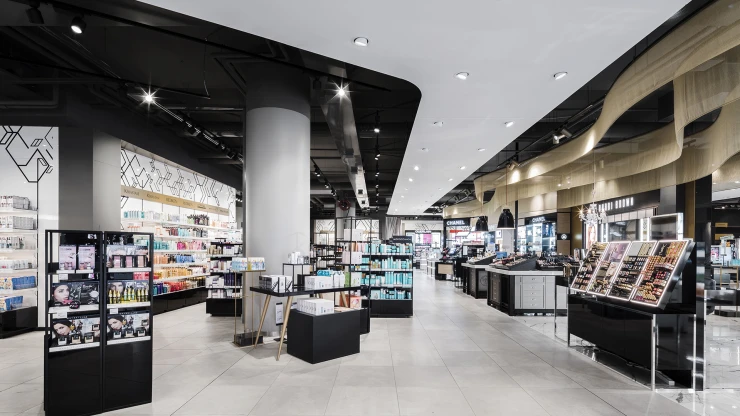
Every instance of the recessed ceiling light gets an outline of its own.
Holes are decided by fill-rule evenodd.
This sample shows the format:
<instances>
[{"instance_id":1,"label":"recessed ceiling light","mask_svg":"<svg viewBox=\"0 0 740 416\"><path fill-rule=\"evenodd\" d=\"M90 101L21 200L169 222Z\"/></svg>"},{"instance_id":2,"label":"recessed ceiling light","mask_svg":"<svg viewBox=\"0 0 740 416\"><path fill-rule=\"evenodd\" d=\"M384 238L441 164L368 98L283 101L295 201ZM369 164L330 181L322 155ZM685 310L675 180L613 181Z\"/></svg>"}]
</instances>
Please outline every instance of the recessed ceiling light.
<instances>
[{"instance_id":1,"label":"recessed ceiling light","mask_svg":"<svg viewBox=\"0 0 740 416\"><path fill-rule=\"evenodd\" d=\"M428 152L429 150L429 149L425 147L420 149L423 150L421 151Z\"/></svg>"},{"instance_id":2,"label":"recessed ceiling light","mask_svg":"<svg viewBox=\"0 0 740 416\"><path fill-rule=\"evenodd\" d=\"M506 128L513 126L515 122L513 121L508 121L504 123Z\"/></svg>"},{"instance_id":3,"label":"recessed ceiling light","mask_svg":"<svg viewBox=\"0 0 740 416\"><path fill-rule=\"evenodd\" d=\"M405 196L403 195L401 195L401 198L405 198Z\"/></svg>"},{"instance_id":4,"label":"recessed ceiling light","mask_svg":"<svg viewBox=\"0 0 740 416\"><path fill-rule=\"evenodd\" d=\"M455 77L461 80L466 80L470 74L467 72L460 72L456 74Z\"/></svg>"},{"instance_id":5,"label":"recessed ceiling light","mask_svg":"<svg viewBox=\"0 0 740 416\"><path fill-rule=\"evenodd\" d=\"M380 133L380 131L379 127L375 127L373 131L375 132L373 133Z\"/></svg>"},{"instance_id":6,"label":"recessed ceiling light","mask_svg":"<svg viewBox=\"0 0 740 416\"><path fill-rule=\"evenodd\" d=\"M354 44L358 46L365 47L369 44L369 39L368 39L364 37L358 37L353 40Z\"/></svg>"},{"instance_id":7,"label":"recessed ceiling light","mask_svg":"<svg viewBox=\"0 0 740 416\"><path fill-rule=\"evenodd\" d=\"M407 191L408 191L408 188L403 188Z\"/></svg>"},{"instance_id":8,"label":"recessed ceiling light","mask_svg":"<svg viewBox=\"0 0 740 416\"><path fill-rule=\"evenodd\" d=\"M465 170L466 166L462 166L461 165L460 170Z\"/></svg>"},{"instance_id":9,"label":"recessed ceiling light","mask_svg":"<svg viewBox=\"0 0 740 416\"><path fill-rule=\"evenodd\" d=\"M346 96L347 91L345 90L345 86L339 86L338 91L337 89L336 95L340 97L341 98Z\"/></svg>"},{"instance_id":10,"label":"recessed ceiling light","mask_svg":"<svg viewBox=\"0 0 740 416\"><path fill-rule=\"evenodd\" d=\"M86 25L85 21L80 17L79 16L75 16L72 20L70 26L71 30L76 34L81 34L85 31Z\"/></svg>"},{"instance_id":11,"label":"recessed ceiling light","mask_svg":"<svg viewBox=\"0 0 740 416\"><path fill-rule=\"evenodd\" d=\"M487 149L483 148L478 148L478 151L481 152L485 151Z\"/></svg>"},{"instance_id":12,"label":"recessed ceiling light","mask_svg":"<svg viewBox=\"0 0 740 416\"><path fill-rule=\"evenodd\" d=\"M716 185L718 183L714 182L713 181L713 185Z\"/></svg>"},{"instance_id":13,"label":"recessed ceiling light","mask_svg":"<svg viewBox=\"0 0 740 416\"><path fill-rule=\"evenodd\" d=\"M441 191L442 189L443 188L438 188L438 191Z\"/></svg>"},{"instance_id":14,"label":"recessed ceiling light","mask_svg":"<svg viewBox=\"0 0 740 416\"><path fill-rule=\"evenodd\" d=\"M445 124L444 123L443 121L437 121L433 123L435 125L433 126L441 127Z\"/></svg>"},{"instance_id":15,"label":"recessed ceiling light","mask_svg":"<svg viewBox=\"0 0 740 416\"><path fill-rule=\"evenodd\" d=\"M144 96L144 101L147 103L153 103L154 101L154 96L150 92L146 92Z\"/></svg>"},{"instance_id":16,"label":"recessed ceiling light","mask_svg":"<svg viewBox=\"0 0 740 416\"><path fill-rule=\"evenodd\" d=\"M412 182L413 182L413 178L409 178L409 181Z\"/></svg>"},{"instance_id":17,"label":"recessed ceiling light","mask_svg":"<svg viewBox=\"0 0 740 416\"><path fill-rule=\"evenodd\" d=\"M563 185L560 183L558 183L557 186L560 187Z\"/></svg>"},{"instance_id":18,"label":"recessed ceiling light","mask_svg":"<svg viewBox=\"0 0 740 416\"><path fill-rule=\"evenodd\" d=\"M553 76L555 80L559 80L563 78L569 74L566 72L558 72L553 75Z\"/></svg>"},{"instance_id":19,"label":"recessed ceiling light","mask_svg":"<svg viewBox=\"0 0 740 416\"><path fill-rule=\"evenodd\" d=\"M453 181L453 178L449 178L448 182L449 181Z\"/></svg>"},{"instance_id":20,"label":"recessed ceiling light","mask_svg":"<svg viewBox=\"0 0 740 416\"><path fill-rule=\"evenodd\" d=\"M419 166L417 165L418 166L414 166L414 170L417 171L419 170Z\"/></svg>"}]
</instances>

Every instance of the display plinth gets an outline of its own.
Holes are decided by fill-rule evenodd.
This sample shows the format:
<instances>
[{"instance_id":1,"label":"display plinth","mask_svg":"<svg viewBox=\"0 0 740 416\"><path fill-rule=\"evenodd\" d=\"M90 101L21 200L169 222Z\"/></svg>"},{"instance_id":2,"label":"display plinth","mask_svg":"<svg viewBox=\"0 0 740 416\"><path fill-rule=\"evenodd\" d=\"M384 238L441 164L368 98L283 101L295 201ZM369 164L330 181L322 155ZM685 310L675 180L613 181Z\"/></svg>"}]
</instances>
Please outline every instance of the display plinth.
<instances>
[{"instance_id":1,"label":"display plinth","mask_svg":"<svg viewBox=\"0 0 740 416\"><path fill-rule=\"evenodd\" d=\"M153 314L158 314L175 310L205 302L207 298L207 287L199 287L196 288L172 292L155 295L153 298Z\"/></svg>"},{"instance_id":2,"label":"display plinth","mask_svg":"<svg viewBox=\"0 0 740 416\"><path fill-rule=\"evenodd\" d=\"M242 314L243 303L241 301L235 302L233 298L206 298L206 313L212 316L232 317L237 316L241 316Z\"/></svg>"},{"instance_id":3,"label":"display plinth","mask_svg":"<svg viewBox=\"0 0 740 416\"><path fill-rule=\"evenodd\" d=\"M288 344L288 353L292 356L313 364L339 358L360 352L360 338L361 314L359 310L345 311L319 316L315 316L293 310L291 314L291 318L288 328L288 336L290 340Z\"/></svg>"},{"instance_id":4,"label":"display plinth","mask_svg":"<svg viewBox=\"0 0 740 416\"><path fill-rule=\"evenodd\" d=\"M38 306L34 306L0 312L0 339L6 338L32 331L37 327Z\"/></svg>"},{"instance_id":5,"label":"display plinth","mask_svg":"<svg viewBox=\"0 0 740 416\"><path fill-rule=\"evenodd\" d=\"M102 379L102 355L100 346L92 348L76 349L65 351L49 352L47 347L45 352L44 381L44 406L45 414L51 416L83 416L101 413L102 405L101 383ZM48 334L45 338L45 345L51 345L52 339ZM84 392L84 400L74 399L82 397L80 392Z\"/></svg>"},{"instance_id":6,"label":"display plinth","mask_svg":"<svg viewBox=\"0 0 740 416\"><path fill-rule=\"evenodd\" d=\"M110 411L152 402L152 362L153 340L149 340L111 345L106 345L104 359L104 381L106 387L104 391L104 411Z\"/></svg>"}]
</instances>

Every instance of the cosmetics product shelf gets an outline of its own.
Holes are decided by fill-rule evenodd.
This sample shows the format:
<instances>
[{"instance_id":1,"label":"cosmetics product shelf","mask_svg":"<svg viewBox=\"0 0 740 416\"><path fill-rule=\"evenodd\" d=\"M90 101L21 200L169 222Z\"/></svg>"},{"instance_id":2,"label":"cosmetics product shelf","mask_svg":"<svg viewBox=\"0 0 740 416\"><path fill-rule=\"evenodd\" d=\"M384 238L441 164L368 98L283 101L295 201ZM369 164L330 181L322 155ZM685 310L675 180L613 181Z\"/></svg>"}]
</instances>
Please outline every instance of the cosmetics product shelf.
<instances>
[{"instance_id":1,"label":"cosmetics product shelf","mask_svg":"<svg viewBox=\"0 0 740 416\"><path fill-rule=\"evenodd\" d=\"M163 254L177 254L181 253L185 254L198 253L205 253L208 251L206 250L189 250L186 249L182 250L154 250L154 253Z\"/></svg>"},{"instance_id":2,"label":"cosmetics product shelf","mask_svg":"<svg viewBox=\"0 0 740 416\"><path fill-rule=\"evenodd\" d=\"M155 284L156 283L164 282L169 281L175 281L184 279L202 277L212 275L209 273L200 273L198 274L180 276L176 276L164 278L157 278L153 280Z\"/></svg>"},{"instance_id":3,"label":"cosmetics product shelf","mask_svg":"<svg viewBox=\"0 0 740 416\"><path fill-rule=\"evenodd\" d=\"M147 272L151 271L151 268L147 267L143 267L145 268L110 268L108 269L108 273L116 273L135 272ZM82 273L85 271L78 271L78 273Z\"/></svg>"},{"instance_id":4,"label":"cosmetics product shelf","mask_svg":"<svg viewBox=\"0 0 740 416\"><path fill-rule=\"evenodd\" d=\"M11 234L19 234L17 235L24 234L37 234L38 230L34 229L28 230L30 229L0 229L0 233Z\"/></svg>"},{"instance_id":5,"label":"cosmetics product shelf","mask_svg":"<svg viewBox=\"0 0 740 416\"><path fill-rule=\"evenodd\" d=\"M0 269L0 275L4 274L25 273L36 273L37 271L38 270L34 268L32 269L28 268L30 269Z\"/></svg>"},{"instance_id":6,"label":"cosmetics product shelf","mask_svg":"<svg viewBox=\"0 0 740 416\"><path fill-rule=\"evenodd\" d=\"M229 231L240 232L242 229L237 229L222 227L218 227L202 225L194 224L183 223L164 221L151 220L141 219L122 218L121 221L123 223L138 223L159 225L184 227L205 229L206 230L225 231Z\"/></svg>"},{"instance_id":7,"label":"cosmetics product shelf","mask_svg":"<svg viewBox=\"0 0 740 416\"><path fill-rule=\"evenodd\" d=\"M174 263L158 264L154 264L154 268L169 267L181 267L202 266L206 266L207 262L203 261L204 262L200 262L178 263Z\"/></svg>"},{"instance_id":8,"label":"cosmetics product shelf","mask_svg":"<svg viewBox=\"0 0 740 416\"><path fill-rule=\"evenodd\" d=\"M151 341L151 336L146 336L142 337L126 338L120 339L108 340L106 344L109 345L126 344L140 342Z\"/></svg>"},{"instance_id":9,"label":"cosmetics product shelf","mask_svg":"<svg viewBox=\"0 0 740 416\"><path fill-rule=\"evenodd\" d=\"M96 348L100 347L100 342L92 342L88 343L72 345L56 347L50 347L48 351L51 353L58 352L63 352L84 349Z\"/></svg>"}]
</instances>

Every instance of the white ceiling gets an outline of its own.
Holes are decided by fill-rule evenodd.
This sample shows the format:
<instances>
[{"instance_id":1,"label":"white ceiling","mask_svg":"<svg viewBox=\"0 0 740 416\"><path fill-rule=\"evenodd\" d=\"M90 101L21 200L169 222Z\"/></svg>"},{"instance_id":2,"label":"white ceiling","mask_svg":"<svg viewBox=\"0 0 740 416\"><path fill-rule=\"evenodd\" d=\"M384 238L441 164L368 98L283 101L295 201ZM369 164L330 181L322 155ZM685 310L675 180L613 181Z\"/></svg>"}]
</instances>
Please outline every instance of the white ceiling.
<instances>
[{"instance_id":1,"label":"white ceiling","mask_svg":"<svg viewBox=\"0 0 740 416\"><path fill-rule=\"evenodd\" d=\"M421 90L422 98L388 213L400 215L418 215L496 154L500 150L686 4L688 0L478 0L416 0L325 0L317 1L295 0L216 0L144 0L151 4L397 77L413 83ZM370 39L368 47L354 46L353 39L360 36ZM459 80L453 75L462 71L471 73L466 81ZM569 76L557 81L552 76L558 71L567 71ZM504 121L516 121L514 126L505 128ZM444 121L444 127L433 126L434 121Z\"/></svg>"}]
</instances>

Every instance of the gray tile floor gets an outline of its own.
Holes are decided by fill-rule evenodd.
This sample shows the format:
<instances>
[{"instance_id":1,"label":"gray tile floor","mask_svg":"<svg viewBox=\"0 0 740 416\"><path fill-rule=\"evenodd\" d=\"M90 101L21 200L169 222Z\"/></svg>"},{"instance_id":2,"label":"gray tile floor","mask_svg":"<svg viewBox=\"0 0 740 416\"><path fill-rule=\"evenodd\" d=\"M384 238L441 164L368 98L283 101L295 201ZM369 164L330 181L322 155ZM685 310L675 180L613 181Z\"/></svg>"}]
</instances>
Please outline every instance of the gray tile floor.
<instances>
[{"instance_id":1,"label":"gray tile floor","mask_svg":"<svg viewBox=\"0 0 740 416\"><path fill-rule=\"evenodd\" d=\"M276 344L240 349L229 343L233 330L233 320L207 316L203 304L155 317L154 403L111 413L118 415L280 415L552 415L721 415L740 414L740 394L730 391L706 393L672 392L656 394L566 348L563 343L553 340L535 325L511 318L454 289L452 282L438 282L420 273L415 278L415 317L408 319L373 319L371 334L362 337L361 354L317 365L311 365L284 354L279 362L275 361ZM0 415L42 415L43 366L41 333L34 333L0 341Z\"/></svg>"}]
</instances>

